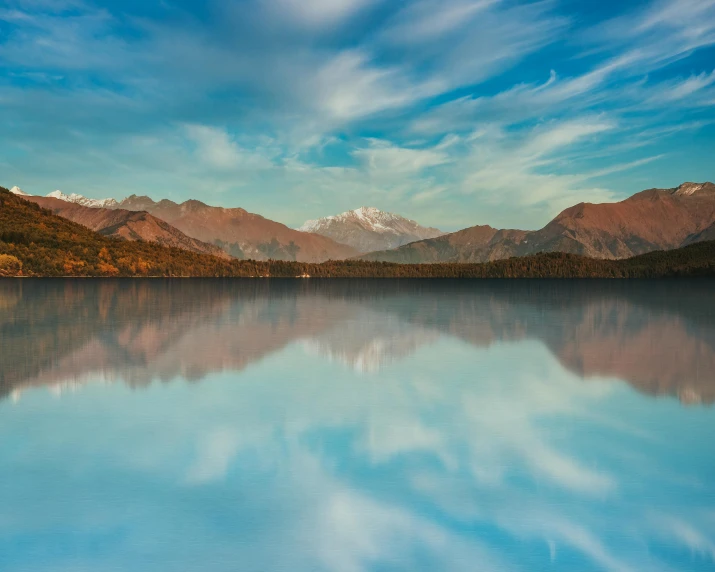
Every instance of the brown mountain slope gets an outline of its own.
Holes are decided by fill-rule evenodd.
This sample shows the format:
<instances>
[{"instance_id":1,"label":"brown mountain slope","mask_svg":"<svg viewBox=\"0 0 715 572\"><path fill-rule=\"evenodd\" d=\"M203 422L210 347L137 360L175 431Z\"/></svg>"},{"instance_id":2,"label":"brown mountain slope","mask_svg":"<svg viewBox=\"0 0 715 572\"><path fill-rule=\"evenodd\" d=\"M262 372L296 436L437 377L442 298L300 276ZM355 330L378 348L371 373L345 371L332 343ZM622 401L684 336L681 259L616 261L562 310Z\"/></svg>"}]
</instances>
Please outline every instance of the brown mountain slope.
<instances>
[{"instance_id":1,"label":"brown mountain slope","mask_svg":"<svg viewBox=\"0 0 715 572\"><path fill-rule=\"evenodd\" d=\"M213 207L196 200L190 200L180 204L167 200L156 202L149 198L132 195L120 203L120 207L129 210L144 210L174 226L189 236L217 245L236 258L291 260L302 262L320 262L330 259L338 260L355 256L359 252L350 246L338 243L329 238L311 233L296 231L282 224L238 208Z\"/></svg>"},{"instance_id":2,"label":"brown mountain slope","mask_svg":"<svg viewBox=\"0 0 715 572\"><path fill-rule=\"evenodd\" d=\"M602 258L623 258L659 249L672 249L683 245L692 236L702 232L715 222L715 185L708 183L700 184L686 183L675 189L653 189L641 192L619 203L603 204L598 205L582 203L564 211L543 229L529 236L530 252L557 250Z\"/></svg>"},{"instance_id":3,"label":"brown mountain slope","mask_svg":"<svg viewBox=\"0 0 715 572\"><path fill-rule=\"evenodd\" d=\"M626 258L656 250L666 250L713 238L715 231L715 186L711 183L686 183L674 189L652 189L641 192L621 202L600 204L581 203L565 210L539 231L497 230L487 226L473 227L437 238L415 242L393 250L370 253L361 257L365 260L399 262L483 262L516 256L523 256L540 252L565 252L597 258L612 259Z\"/></svg>"},{"instance_id":4,"label":"brown mountain slope","mask_svg":"<svg viewBox=\"0 0 715 572\"><path fill-rule=\"evenodd\" d=\"M82 225L103 235L132 240L139 240L153 242L166 246L180 248L194 252L213 255L225 258L230 258L221 248L190 237L164 221L144 211L131 211L123 209L92 208L54 198L29 196L23 198L51 211L55 214Z\"/></svg>"}]
</instances>

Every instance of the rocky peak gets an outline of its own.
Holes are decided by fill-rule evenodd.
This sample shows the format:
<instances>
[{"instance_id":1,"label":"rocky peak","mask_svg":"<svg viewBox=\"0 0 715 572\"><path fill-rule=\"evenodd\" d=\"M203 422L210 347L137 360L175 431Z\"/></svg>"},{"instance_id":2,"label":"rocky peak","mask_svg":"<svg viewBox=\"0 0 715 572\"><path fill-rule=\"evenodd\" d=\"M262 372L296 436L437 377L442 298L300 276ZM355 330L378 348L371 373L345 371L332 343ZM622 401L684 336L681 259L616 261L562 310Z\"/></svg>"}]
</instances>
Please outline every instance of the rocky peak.
<instances>
[{"instance_id":1,"label":"rocky peak","mask_svg":"<svg viewBox=\"0 0 715 572\"><path fill-rule=\"evenodd\" d=\"M157 204L154 200L147 196L140 196L133 194L121 201L119 204L120 207L129 210L146 210L156 205Z\"/></svg>"},{"instance_id":2,"label":"rocky peak","mask_svg":"<svg viewBox=\"0 0 715 572\"><path fill-rule=\"evenodd\" d=\"M181 210L190 212L195 211L199 211L209 206L200 201L193 199L189 199L181 204ZM163 203L165 201L160 201Z\"/></svg>"},{"instance_id":3,"label":"rocky peak","mask_svg":"<svg viewBox=\"0 0 715 572\"><path fill-rule=\"evenodd\" d=\"M685 182L675 189L672 194L680 197L697 195L700 196L706 194L710 195L711 194L715 195L715 185L710 182L699 183L689 182Z\"/></svg>"}]
</instances>

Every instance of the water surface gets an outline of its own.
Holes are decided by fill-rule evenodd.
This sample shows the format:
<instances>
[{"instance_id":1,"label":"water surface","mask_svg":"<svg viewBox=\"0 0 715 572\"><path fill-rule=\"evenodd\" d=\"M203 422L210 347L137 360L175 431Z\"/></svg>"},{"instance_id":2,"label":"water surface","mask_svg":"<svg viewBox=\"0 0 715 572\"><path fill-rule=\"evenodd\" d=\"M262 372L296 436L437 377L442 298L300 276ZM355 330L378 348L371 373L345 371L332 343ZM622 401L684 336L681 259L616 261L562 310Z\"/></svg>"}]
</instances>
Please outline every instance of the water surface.
<instances>
[{"instance_id":1,"label":"water surface","mask_svg":"<svg viewBox=\"0 0 715 572\"><path fill-rule=\"evenodd\" d=\"M0 282L0 565L2 572L89 571L489 571L702 571L715 569L715 281L581 281L53 280L6 280Z\"/></svg>"}]
</instances>

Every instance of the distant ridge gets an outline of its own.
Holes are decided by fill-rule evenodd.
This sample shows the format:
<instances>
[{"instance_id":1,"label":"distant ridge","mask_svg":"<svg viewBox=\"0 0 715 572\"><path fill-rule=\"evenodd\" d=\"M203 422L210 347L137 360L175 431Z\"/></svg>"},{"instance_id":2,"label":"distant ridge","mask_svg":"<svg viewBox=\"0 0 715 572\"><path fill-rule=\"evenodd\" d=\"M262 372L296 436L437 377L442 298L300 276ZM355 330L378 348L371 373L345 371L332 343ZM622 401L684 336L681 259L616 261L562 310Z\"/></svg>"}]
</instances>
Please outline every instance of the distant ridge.
<instances>
[{"instance_id":1,"label":"distant ridge","mask_svg":"<svg viewBox=\"0 0 715 572\"><path fill-rule=\"evenodd\" d=\"M73 193L68 195L59 190L56 190L46 195L47 197L81 205L86 207L99 208L111 208L116 207L119 205L118 201L112 198L100 199L90 199L78 194Z\"/></svg>"},{"instance_id":2,"label":"distant ridge","mask_svg":"<svg viewBox=\"0 0 715 572\"><path fill-rule=\"evenodd\" d=\"M307 221L299 228L300 231L317 233L352 247L361 252L395 248L414 241L437 237L445 234L439 229L421 226L416 222L396 214L382 211L374 207L362 207L336 215Z\"/></svg>"}]
</instances>

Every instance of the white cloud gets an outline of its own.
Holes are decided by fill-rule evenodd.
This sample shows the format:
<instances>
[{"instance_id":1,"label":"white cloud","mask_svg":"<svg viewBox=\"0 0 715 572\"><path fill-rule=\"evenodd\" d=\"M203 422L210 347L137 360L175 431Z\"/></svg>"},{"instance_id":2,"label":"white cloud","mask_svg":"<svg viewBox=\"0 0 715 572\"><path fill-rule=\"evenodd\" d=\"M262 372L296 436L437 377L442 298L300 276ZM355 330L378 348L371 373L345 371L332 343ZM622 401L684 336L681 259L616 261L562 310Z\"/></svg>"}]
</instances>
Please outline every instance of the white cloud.
<instances>
[{"instance_id":1,"label":"white cloud","mask_svg":"<svg viewBox=\"0 0 715 572\"><path fill-rule=\"evenodd\" d=\"M329 117L339 121L346 121L385 110L404 106L430 93L426 86L413 86L399 67L380 67L372 65L369 55L362 50L350 50L338 54L325 64L306 85L309 91L308 98L312 100L318 113L327 113Z\"/></svg>"},{"instance_id":2,"label":"white cloud","mask_svg":"<svg viewBox=\"0 0 715 572\"><path fill-rule=\"evenodd\" d=\"M546 156L561 148L570 146L579 141L590 136L610 130L614 128L614 123L598 119L592 120L577 119L544 127L540 127L535 130L530 140L520 147L520 151L527 161L536 158Z\"/></svg>"},{"instance_id":3,"label":"white cloud","mask_svg":"<svg viewBox=\"0 0 715 572\"><path fill-rule=\"evenodd\" d=\"M230 138L227 132L223 129L201 125L185 125L185 131L189 139L193 141L196 146L196 155L198 159L213 168L231 170L246 168L270 168L272 164L268 157L254 150L253 151L242 148Z\"/></svg>"},{"instance_id":4,"label":"white cloud","mask_svg":"<svg viewBox=\"0 0 715 572\"><path fill-rule=\"evenodd\" d=\"M303 25L310 27L320 27L335 25L366 8L382 0L278 0L268 1L264 0L270 10L274 12L276 17L283 18L287 17Z\"/></svg>"},{"instance_id":5,"label":"white cloud","mask_svg":"<svg viewBox=\"0 0 715 572\"><path fill-rule=\"evenodd\" d=\"M641 71L654 70L687 56L693 51L715 44L715 0L661 0L649 3L595 27L585 33L584 38L603 48L624 47L636 56Z\"/></svg>"},{"instance_id":6,"label":"white cloud","mask_svg":"<svg viewBox=\"0 0 715 572\"><path fill-rule=\"evenodd\" d=\"M364 163L371 175L385 176L417 174L430 167L444 164L450 161L450 157L446 153L432 149L415 149L396 146L388 141L374 140L369 141L370 147L355 150L352 154Z\"/></svg>"},{"instance_id":7,"label":"white cloud","mask_svg":"<svg viewBox=\"0 0 715 572\"><path fill-rule=\"evenodd\" d=\"M660 0L644 8L640 21L635 29L636 34L657 29L671 29L678 30L679 35L683 38L695 41L703 41L706 43L697 43L693 47L705 45L715 40L710 34L715 28L715 22L713 18L715 14L715 0Z\"/></svg>"},{"instance_id":8,"label":"white cloud","mask_svg":"<svg viewBox=\"0 0 715 572\"><path fill-rule=\"evenodd\" d=\"M691 76L683 80L679 78L674 80L661 82L652 88L656 93L650 100L651 103L667 103L679 101L688 98L687 104L700 103L700 101L691 97L697 93L712 85L715 81L715 69L710 73L703 72L699 74ZM712 95L712 90L708 95Z\"/></svg>"},{"instance_id":9,"label":"white cloud","mask_svg":"<svg viewBox=\"0 0 715 572\"><path fill-rule=\"evenodd\" d=\"M455 30L469 25L478 14L497 4L498 0L437 1L433 0L422 0L407 5L398 13L387 29L385 34L387 39L394 42L409 44L418 43L436 39Z\"/></svg>"}]
</instances>

